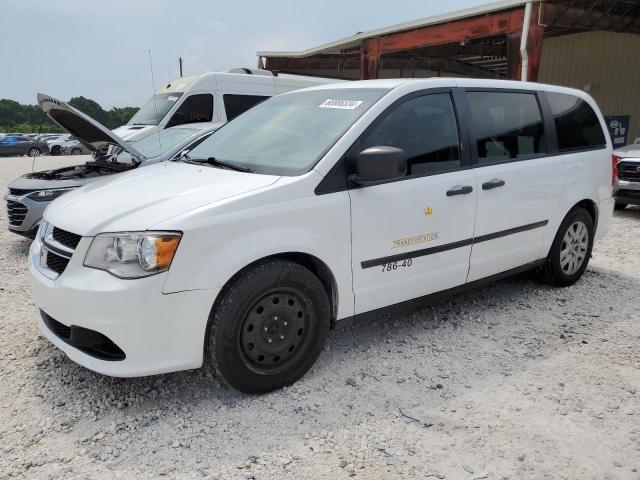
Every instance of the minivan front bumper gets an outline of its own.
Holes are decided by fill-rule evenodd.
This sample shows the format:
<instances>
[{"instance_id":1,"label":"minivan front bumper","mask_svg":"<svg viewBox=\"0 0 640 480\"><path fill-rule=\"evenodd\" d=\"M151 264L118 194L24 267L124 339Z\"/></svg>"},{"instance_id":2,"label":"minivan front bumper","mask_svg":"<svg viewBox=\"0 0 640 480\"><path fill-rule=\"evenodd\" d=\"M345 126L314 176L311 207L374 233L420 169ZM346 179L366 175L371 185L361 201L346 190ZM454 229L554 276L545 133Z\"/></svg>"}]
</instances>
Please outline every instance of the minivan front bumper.
<instances>
[{"instance_id":1,"label":"minivan front bumper","mask_svg":"<svg viewBox=\"0 0 640 480\"><path fill-rule=\"evenodd\" d=\"M92 239L84 237L80 242L64 272L53 280L44 275L40 266L41 242L37 237L30 248L29 263L32 292L35 300L37 324L44 335L73 361L89 369L105 375L120 377L142 376L195 368L202 366L205 334L209 314L218 290L198 290L167 294L161 292L167 274L132 280L119 279L105 272L82 266L85 253Z\"/></svg>"}]
</instances>

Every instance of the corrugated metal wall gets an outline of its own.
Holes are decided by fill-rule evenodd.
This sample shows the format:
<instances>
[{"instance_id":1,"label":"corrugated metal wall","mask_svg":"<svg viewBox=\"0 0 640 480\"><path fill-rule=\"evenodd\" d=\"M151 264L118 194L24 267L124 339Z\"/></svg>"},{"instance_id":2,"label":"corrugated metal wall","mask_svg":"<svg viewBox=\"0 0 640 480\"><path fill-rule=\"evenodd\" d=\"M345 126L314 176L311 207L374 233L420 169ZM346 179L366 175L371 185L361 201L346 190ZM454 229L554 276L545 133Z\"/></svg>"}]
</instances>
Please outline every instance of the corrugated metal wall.
<instances>
[{"instance_id":1,"label":"corrugated metal wall","mask_svg":"<svg viewBox=\"0 0 640 480\"><path fill-rule=\"evenodd\" d=\"M562 85L587 90L596 100L605 115L631 115L631 120L628 141L632 143L635 138L640 137L640 35L605 32L589 32L544 39L539 78L540 82Z\"/></svg>"}]
</instances>

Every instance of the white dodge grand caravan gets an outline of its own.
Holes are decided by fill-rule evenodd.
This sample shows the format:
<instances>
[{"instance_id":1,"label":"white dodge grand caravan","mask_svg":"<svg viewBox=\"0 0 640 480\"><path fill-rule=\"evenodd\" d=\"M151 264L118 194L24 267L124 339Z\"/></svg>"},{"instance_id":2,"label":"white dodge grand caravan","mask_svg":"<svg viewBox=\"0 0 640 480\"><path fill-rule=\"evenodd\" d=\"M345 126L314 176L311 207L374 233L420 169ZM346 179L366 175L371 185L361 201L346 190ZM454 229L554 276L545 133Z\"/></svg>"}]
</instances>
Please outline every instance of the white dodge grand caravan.
<instances>
[{"instance_id":1,"label":"white dodge grand caravan","mask_svg":"<svg viewBox=\"0 0 640 480\"><path fill-rule=\"evenodd\" d=\"M559 287L574 284L587 268L594 241L604 234L613 212L611 145L602 116L593 100L583 92L539 84L471 79L394 79L321 86L275 97L239 116L180 159L94 182L51 203L30 252L30 269L38 323L45 336L73 360L97 372L122 377L154 374L209 365L233 387L245 392L266 392L294 382L312 367L324 345L331 322L443 292L453 292L536 267L543 278Z\"/></svg>"}]
</instances>

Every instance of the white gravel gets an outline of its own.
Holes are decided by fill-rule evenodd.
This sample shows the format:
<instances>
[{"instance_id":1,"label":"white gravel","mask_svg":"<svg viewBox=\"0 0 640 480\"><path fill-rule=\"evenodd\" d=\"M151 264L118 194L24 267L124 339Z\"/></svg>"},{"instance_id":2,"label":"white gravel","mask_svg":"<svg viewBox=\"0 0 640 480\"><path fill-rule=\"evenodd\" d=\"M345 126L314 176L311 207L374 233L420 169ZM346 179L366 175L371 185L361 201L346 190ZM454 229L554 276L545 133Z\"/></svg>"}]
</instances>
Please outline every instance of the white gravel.
<instances>
[{"instance_id":1,"label":"white gravel","mask_svg":"<svg viewBox=\"0 0 640 480\"><path fill-rule=\"evenodd\" d=\"M29 242L2 229L0 239L0 478L189 478L270 478L457 479L640 479L640 208L617 213L608 237L596 247L589 271L576 286L566 289L551 288L521 276L420 308L349 325L344 323L331 332L326 350L310 373L294 386L265 396L246 396L223 387L201 370L136 379L114 379L95 374L71 362L39 334L34 323L25 262ZM4 184L31 168L29 159L0 159L0 185ZM45 169L78 159L38 158L35 165Z\"/></svg>"}]
</instances>

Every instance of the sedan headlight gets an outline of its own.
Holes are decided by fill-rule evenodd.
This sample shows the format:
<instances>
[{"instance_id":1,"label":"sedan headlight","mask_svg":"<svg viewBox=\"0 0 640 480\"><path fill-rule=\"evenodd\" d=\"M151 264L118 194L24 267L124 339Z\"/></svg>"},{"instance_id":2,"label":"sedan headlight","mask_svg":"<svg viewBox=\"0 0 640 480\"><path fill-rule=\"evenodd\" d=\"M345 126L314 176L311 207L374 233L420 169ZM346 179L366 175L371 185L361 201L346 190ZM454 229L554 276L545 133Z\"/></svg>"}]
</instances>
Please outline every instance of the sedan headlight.
<instances>
[{"instance_id":1,"label":"sedan headlight","mask_svg":"<svg viewBox=\"0 0 640 480\"><path fill-rule=\"evenodd\" d=\"M41 190L30 193L27 197L33 200L40 202L47 202L51 201L68 192L75 189L75 187L71 188L53 189Z\"/></svg>"},{"instance_id":2,"label":"sedan headlight","mask_svg":"<svg viewBox=\"0 0 640 480\"><path fill-rule=\"evenodd\" d=\"M99 234L93 240L85 257L84 266L106 271L117 277L128 279L141 278L157 274L168 270L175 254L181 238L181 233L171 232L128 232L124 233L117 233Z\"/></svg>"}]
</instances>

